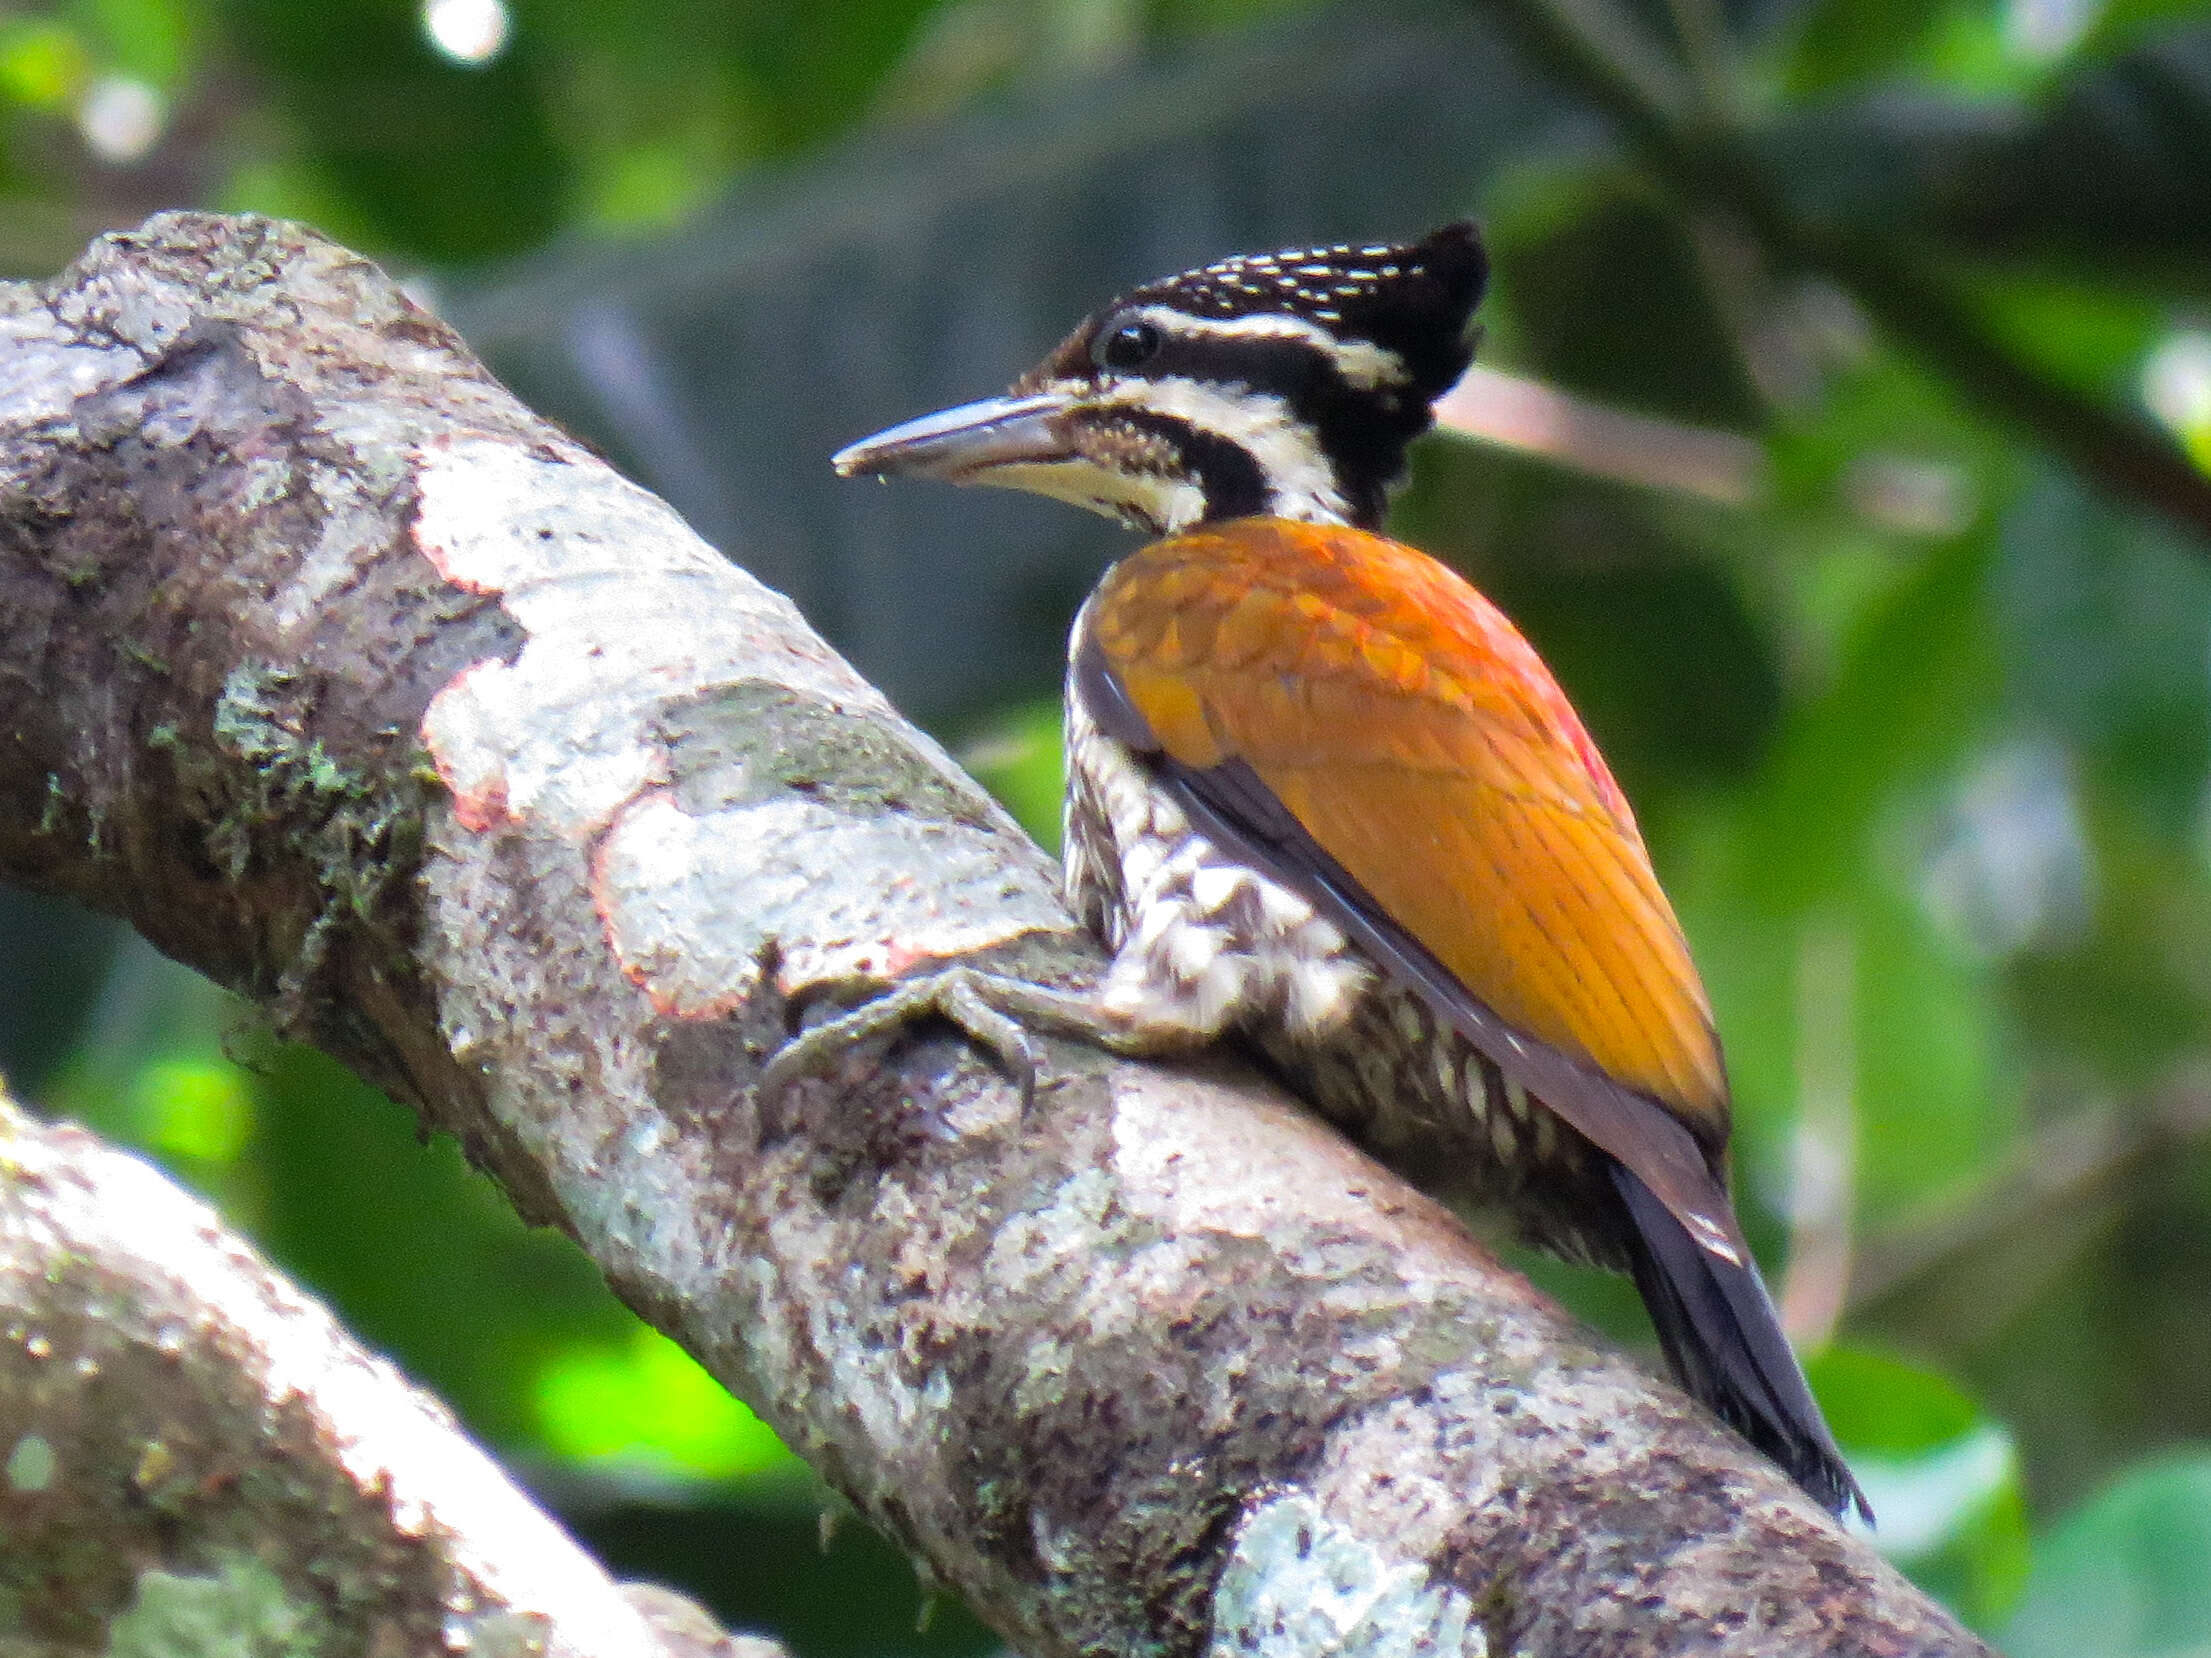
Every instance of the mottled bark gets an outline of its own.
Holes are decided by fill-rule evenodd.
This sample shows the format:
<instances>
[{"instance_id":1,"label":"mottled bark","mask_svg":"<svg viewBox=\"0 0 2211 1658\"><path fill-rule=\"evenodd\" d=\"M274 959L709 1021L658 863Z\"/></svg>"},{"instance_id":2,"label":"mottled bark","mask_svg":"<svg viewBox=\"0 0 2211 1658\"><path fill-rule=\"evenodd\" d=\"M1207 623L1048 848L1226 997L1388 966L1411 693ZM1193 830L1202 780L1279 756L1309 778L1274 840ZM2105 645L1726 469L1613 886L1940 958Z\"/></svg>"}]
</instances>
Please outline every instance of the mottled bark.
<instances>
[{"instance_id":1,"label":"mottled bark","mask_svg":"<svg viewBox=\"0 0 2211 1658\"><path fill-rule=\"evenodd\" d=\"M869 1516L1036 1658L1072 1653L1956 1653L1978 1645L1738 1441L1625 1360L1600 1350L1440 1212L1292 1106L1226 1065L1167 1070L1050 1045L1051 1081L1028 1111L992 1065L940 1030L772 1102L751 1087L798 991L825 978L951 957L1076 983L1097 963L1056 902L1056 872L977 789L810 633L790 606L700 545L666 509L519 406L370 267L292 227L174 216L102 244L50 286L0 297L0 730L0 870L111 908L454 1131L530 1217L569 1230L627 1299L693 1350Z\"/></svg>"},{"instance_id":2,"label":"mottled bark","mask_svg":"<svg viewBox=\"0 0 2211 1658\"><path fill-rule=\"evenodd\" d=\"M783 1658L773 1642L723 1635L698 1608L655 1586L618 1586L465 1437L442 1408L361 1347L197 1202L150 1167L73 1128L42 1125L0 1102L0 1652L155 1654L298 1652L407 1655L464 1650L497 1658Z\"/></svg>"}]
</instances>

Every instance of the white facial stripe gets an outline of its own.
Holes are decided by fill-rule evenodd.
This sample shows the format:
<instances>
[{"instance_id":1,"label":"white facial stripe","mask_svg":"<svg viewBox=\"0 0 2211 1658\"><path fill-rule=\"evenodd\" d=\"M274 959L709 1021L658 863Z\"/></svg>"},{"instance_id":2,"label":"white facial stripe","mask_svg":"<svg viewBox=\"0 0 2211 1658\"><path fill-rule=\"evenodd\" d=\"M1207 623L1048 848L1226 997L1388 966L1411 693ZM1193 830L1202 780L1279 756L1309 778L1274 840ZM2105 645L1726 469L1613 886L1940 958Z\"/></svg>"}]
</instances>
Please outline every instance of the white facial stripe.
<instances>
[{"instance_id":1,"label":"white facial stripe","mask_svg":"<svg viewBox=\"0 0 2211 1658\"><path fill-rule=\"evenodd\" d=\"M1279 396L1234 390L1177 375L1151 379L1130 379L1111 386L1098 400L1101 406L1146 410L1180 419L1199 430L1216 435L1249 452L1270 484L1268 510L1276 516L1315 522L1345 522L1349 513L1331 466L1313 432L1296 419ZM1194 515L1161 520L1172 530L1196 521Z\"/></svg>"},{"instance_id":2,"label":"white facial stripe","mask_svg":"<svg viewBox=\"0 0 2211 1658\"><path fill-rule=\"evenodd\" d=\"M1384 385L1405 383L1409 377L1403 361L1394 353L1369 341L1341 339L1309 320L1281 313L1259 313L1233 318L1203 318L1167 306L1146 305L1133 314L1167 333L1199 334L1232 339L1277 338L1301 341L1324 353L1348 383L1369 391Z\"/></svg>"}]
</instances>

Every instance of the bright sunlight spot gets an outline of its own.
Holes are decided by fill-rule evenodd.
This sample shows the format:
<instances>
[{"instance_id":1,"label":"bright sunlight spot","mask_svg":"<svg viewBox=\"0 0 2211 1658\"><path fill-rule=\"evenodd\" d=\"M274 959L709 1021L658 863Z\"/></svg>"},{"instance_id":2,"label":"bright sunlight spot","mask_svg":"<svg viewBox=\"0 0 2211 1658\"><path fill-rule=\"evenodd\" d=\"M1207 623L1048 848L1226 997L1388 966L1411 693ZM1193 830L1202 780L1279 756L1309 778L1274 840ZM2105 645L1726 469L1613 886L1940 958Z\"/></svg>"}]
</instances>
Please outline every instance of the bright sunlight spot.
<instances>
[{"instance_id":1,"label":"bright sunlight spot","mask_svg":"<svg viewBox=\"0 0 2211 1658\"><path fill-rule=\"evenodd\" d=\"M773 1433L673 1342L640 1324L626 1346L582 1348L557 1355L538 1375L535 1397L540 1433L558 1454L580 1461L618 1461L661 1471L717 1478L770 1471L788 1463L791 1457Z\"/></svg>"},{"instance_id":2,"label":"bright sunlight spot","mask_svg":"<svg viewBox=\"0 0 2211 1658\"><path fill-rule=\"evenodd\" d=\"M1984 959L2000 959L2035 944L2058 945L2077 938L2091 914L2092 854L2064 750L2051 743L2015 742L1979 758L1959 777L1922 877L1922 896L1929 909L1959 941Z\"/></svg>"},{"instance_id":3,"label":"bright sunlight spot","mask_svg":"<svg viewBox=\"0 0 2211 1658\"><path fill-rule=\"evenodd\" d=\"M2141 372L2140 393L2152 413L2178 437L2200 467L2211 471L2211 332L2191 330L2171 334L2150 353Z\"/></svg>"},{"instance_id":4,"label":"bright sunlight spot","mask_svg":"<svg viewBox=\"0 0 2211 1658\"><path fill-rule=\"evenodd\" d=\"M2102 0L2010 0L2003 15L2006 44L2015 55L2038 63L2049 63L2067 56L2089 32L2103 12Z\"/></svg>"},{"instance_id":5,"label":"bright sunlight spot","mask_svg":"<svg viewBox=\"0 0 2211 1658\"><path fill-rule=\"evenodd\" d=\"M496 57L508 42L511 29L510 15L504 0L423 0L423 29L437 51L458 63L473 65L486 63Z\"/></svg>"},{"instance_id":6,"label":"bright sunlight spot","mask_svg":"<svg viewBox=\"0 0 2211 1658\"><path fill-rule=\"evenodd\" d=\"M120 165L139 161L152 149L162 134L167 114L165 101L157 90L145 82L128 76L106 75L93 82L77 110L77 125L87 146L104 161Z\"/></svg>"}]
</instances>

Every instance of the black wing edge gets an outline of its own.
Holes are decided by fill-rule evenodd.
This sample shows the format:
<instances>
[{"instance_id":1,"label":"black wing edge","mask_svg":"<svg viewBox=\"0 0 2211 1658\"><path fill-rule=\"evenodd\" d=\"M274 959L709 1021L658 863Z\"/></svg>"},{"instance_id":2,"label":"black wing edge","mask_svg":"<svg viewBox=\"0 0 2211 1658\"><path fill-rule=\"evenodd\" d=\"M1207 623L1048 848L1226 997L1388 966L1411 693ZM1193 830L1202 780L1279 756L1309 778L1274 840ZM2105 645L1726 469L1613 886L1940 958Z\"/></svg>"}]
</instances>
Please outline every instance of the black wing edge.
<instances>
[{"instance_id":1,"label":"black wing edge","mask_svg":"<svg viewBox=\"0 0 2211 1658\"><path fill-rule=\"evenodd\" d=\"M1632 1272L1673 1373L1684 1388L1769 1457L1832 1514L1853 1506L1870 1524L1873 1512L1831 1437L1737 1223L1726 1189L1691 1132L1659 1103L1606 1077L1592 1065L1521 1034L1473 995L1427 948L1392 921L1241 759L1208 768L1188 767L1168 756L1092 639L1084 638L1073 665L1077 692L1096 727L1145 761L1199 830L1225 852L1269 873L1305 896L1399 981L1416 987L1434 1013L1610 1156L1610 1173L1633 1223Z\"/></svg>"},{"instance_id":2,"label":"black wing edge","mask_svg":"<svg viewBox=\"0 0 2211 1658\"><path fill-rule=\"evenodd\" d=\"M1700 1247L1673 1214L1632 1171L1615 1161L1609 1173L1633 1220L1632 1273L1674 1374L1684 1388L1789 1474L1814 1500L1839 1517L1852 1507L1868 1525L1875 1516L1834 1441L1754 1264L1733 1265Z\"/></svg>"},{"instance_id":3,"label":"black wing edge","mask_svg":"<svg viewBox=\"0 0 2211 1658\"><path fill-rule=\"evenodd\" d=\"M1197 827L1225 851L1268 873L1312 902L1398 981L1416 988L1437 1018L1453 1027L1531 1094L1542 1100L1587 1139L1635 1172L1703 1246L1739 1264L1750 1260L1723 1182L1692 1132L1657 1101L1612 1079L1594 1065L1522 1033L1477 998L1422 944L1384 913L1354 878L1309 834L1245 761L1234 760L1207 769L1185 766L1166 754L1092 638L1083 638L1072 667L1077 692L1096 727L1143 759Z\"/></svg>"}]
</instances>

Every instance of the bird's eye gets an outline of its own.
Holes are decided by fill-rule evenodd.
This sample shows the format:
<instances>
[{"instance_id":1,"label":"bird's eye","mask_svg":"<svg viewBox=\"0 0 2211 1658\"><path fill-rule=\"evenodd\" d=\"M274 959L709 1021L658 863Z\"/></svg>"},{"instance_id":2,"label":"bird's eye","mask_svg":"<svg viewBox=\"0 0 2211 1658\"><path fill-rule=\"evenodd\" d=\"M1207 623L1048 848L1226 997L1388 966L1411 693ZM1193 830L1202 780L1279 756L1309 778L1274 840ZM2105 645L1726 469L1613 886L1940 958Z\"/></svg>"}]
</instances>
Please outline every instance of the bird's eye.
<instances>
[{"instance_id":1,"label":"bird's eye","mask_svg":"<svg viewBox=\"0 0 2211 1658\"><path fill-rule=\"evenodd\" d=\"M1094 357L1101 367L1122 371L1138 368L1156 355L1162 343L1160 331L1148 322L1136 321L1122 324L1101 333L1094 350Z\"/></svg>"}]
</instances>

